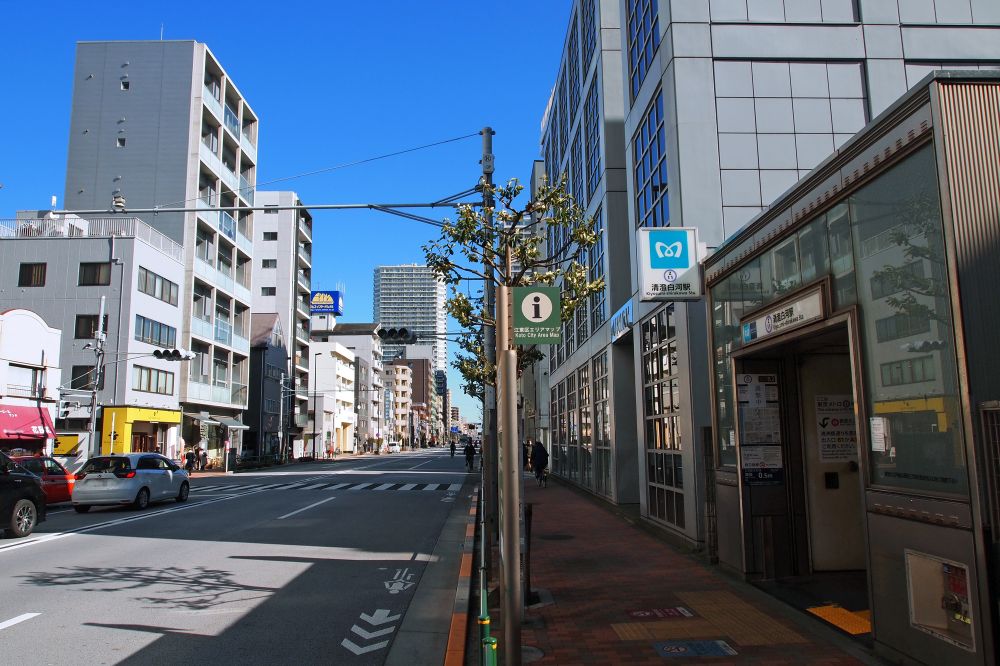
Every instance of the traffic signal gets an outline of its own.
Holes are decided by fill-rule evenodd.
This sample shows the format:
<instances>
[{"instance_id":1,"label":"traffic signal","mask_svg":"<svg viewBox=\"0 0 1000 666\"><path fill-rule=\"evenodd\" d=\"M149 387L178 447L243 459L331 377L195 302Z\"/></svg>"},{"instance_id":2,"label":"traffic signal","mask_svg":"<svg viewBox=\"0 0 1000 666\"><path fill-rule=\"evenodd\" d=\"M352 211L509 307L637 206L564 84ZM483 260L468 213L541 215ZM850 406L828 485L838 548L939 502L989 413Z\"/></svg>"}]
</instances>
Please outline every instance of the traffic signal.
<instances>
[{"instance_id":1,"label":"traffic signal","mask_svg":"<svg viewBox=\"0 0 1000 666\"><path fill-rule=\"evenodd\" d=\"M417 342L417 337L415 332L405 327L393 328L380 328L376 331L378 336L383 342L393 344L412 344Z\"/></svg>"},{"instance_id":2,"label":"traffic signal","mask_svg":"<svg viewBox=\"0 0 1000 666\"><path fill-rule=\"evenodd\" d=\"M153 352L153 356L156 358L171 361L182 361L194 359L195 355L192 351L176 348L174 349L158 349Z\"/></svg>"}]
</instances>

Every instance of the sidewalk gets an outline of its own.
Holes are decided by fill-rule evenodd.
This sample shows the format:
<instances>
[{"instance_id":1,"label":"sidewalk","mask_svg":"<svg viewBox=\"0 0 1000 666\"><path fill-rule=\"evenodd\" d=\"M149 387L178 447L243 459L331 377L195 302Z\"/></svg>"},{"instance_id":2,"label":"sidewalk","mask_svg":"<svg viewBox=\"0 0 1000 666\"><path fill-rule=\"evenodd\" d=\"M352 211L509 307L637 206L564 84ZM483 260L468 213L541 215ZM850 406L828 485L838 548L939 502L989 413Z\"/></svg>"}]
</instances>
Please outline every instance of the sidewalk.
<instances>
[{"instance_id":1,"label":"sidewalk","mask_svg":"<svg viewBox=\"0 0 1000 666\"><path fill-rule=\"evenodd\" d=\"M537 650L524 650L524 663L553 664L651 664L705 662L717 664L841 664L878 663L854 643L747 584L724 576L720 571L681 551L637 526L620 511L551 480L546 488L538 488L533 478L524 475L525 502L533 504L531 583L542 599L526 611L521 643ZM502 621L494 614L493 629L502 647Z\"/></svg>"}]
</instances>

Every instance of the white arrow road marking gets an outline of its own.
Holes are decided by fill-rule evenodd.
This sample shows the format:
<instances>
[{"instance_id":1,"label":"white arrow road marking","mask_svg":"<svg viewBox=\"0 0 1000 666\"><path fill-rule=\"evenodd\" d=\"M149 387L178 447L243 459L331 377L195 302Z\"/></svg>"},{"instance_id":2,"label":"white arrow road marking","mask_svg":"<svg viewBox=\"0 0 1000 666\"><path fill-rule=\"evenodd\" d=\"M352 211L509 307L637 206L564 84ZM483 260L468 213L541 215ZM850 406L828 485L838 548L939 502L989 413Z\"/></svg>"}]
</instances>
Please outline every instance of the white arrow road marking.
<instances>
[{"instance_id":1,"label":"white arrow road marking","mask_svg":"<svg viewBox=\"0 0 1000 666\"><path fill-rule=\"evenodd\" d=\"M390 615L390 611L386 609L377 609L371 616L364 613L360 614L360 618L365 621L374 626L385 624L389 622L393 622L400 619L401 615Z\"/></svg>"},{"instance_id":2,"label":"white arrow road marking","mask_svg":"<svg viewBox=\"0 0 1000 666\"><path fill-rule=\"evenodd\" d=\"M38 616L42 613L26 613L0 623L0 630L2 630Z\"/></svg>"},{"instance_id":3,"label":"white arrow road marking","mask_svg":"<svg viewBox=\"0 0 1000 666\"><path fill-rule=\"evenodd\" d=\"M386 641L379 642L365 647L360 647L348 639L344 639L341 644L344 647L359 656L365 653L384 648L390 643Z\"/></svg>"},{"instance_id":4,"label":"white arrow road marking","mask_svg":"<svg viewBox=\"0 0 1000 666\"><path fill-rule=\"evenodd\" d=\"M335 495L327 498L314 503L284 515L277 518L278 520L282 520L315 507L331 500L336 499Z\"/></svg>"},{"instance_id":5,"label":"white arrow road marking","mask_svg":"<svg viewBox=\"0 0 1000 666\"><path fill-rule=\"evenodd\" d=\"M391 627L373 632L369 632L361 628L357 625L352 625L352 631L367 640L390 634L395 630L395 627Z\"/></svg>"}]
</instances>

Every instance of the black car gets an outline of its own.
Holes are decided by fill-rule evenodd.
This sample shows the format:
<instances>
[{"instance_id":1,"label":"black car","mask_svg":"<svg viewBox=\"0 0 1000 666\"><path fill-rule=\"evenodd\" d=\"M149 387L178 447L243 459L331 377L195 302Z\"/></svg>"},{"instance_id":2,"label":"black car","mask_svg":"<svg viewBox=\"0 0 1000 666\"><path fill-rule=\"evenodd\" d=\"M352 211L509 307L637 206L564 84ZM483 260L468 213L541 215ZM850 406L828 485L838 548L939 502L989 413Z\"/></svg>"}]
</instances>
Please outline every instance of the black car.
<instances>
[{"instance_id":1,"label":"black car","mask_svg":"<svg viewBox=\"0 0 1000 666\"><path fill-rule=\"evenodd\" d=\"M23 537L29 535L37 524L45 520L45 496L38 478L4 454L0 452L0 529L15 537Z\"/></svg>"}]
</instances>

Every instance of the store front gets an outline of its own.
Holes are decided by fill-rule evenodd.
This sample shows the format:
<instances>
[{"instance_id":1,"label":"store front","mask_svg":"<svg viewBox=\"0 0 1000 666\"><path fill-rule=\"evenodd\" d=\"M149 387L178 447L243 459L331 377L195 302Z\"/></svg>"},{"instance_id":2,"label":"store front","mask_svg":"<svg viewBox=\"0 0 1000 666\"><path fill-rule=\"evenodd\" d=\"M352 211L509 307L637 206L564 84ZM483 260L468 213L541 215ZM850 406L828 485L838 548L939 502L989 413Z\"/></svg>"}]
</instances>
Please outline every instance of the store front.
<instances>
[{"instance_id":1,"label":"store front","mask_svg":"<svg viewBox=\"0 0 1000 666\"><path fill-rule=\"evenodd\" d=\"M988 526L999 518L996 469L1000 390L994 339L1000 320L1000 305L988 285L1000 284L999 163L974 145L996 145L1000 135L1000 77L941 75L911 92L704 261L710 313L713 377L714 503L708 510L718 518L710 541L720 562L779 597L873 645L882 656L916 663L996 664L995 640L997 536Z\"/></svg>"},{"instance_id":2,"label":"store front","mask_svg":"<svg viewBox=\"0 0 1000 666\"><path fill-rule=\"evenodd\" d=\"M102 414L101 453L105 455L112 453L119 454L145 452L159 452L173 459L180 459L178 433L182 412L170 410L134 407L104 407Z\"/></svg>"},{"instance_id":3,"label":"store front","mask_svg":"<svg viewBox=\"0 0 1000 666\"><path fill-rule=\"evenodd\" d=\"M48 441L57 437L48 407L43 405L33 406L0 404L0 446L3 450L21 454L46 454L51 452L47 448Z\"/></svg>"}]
</instances>

